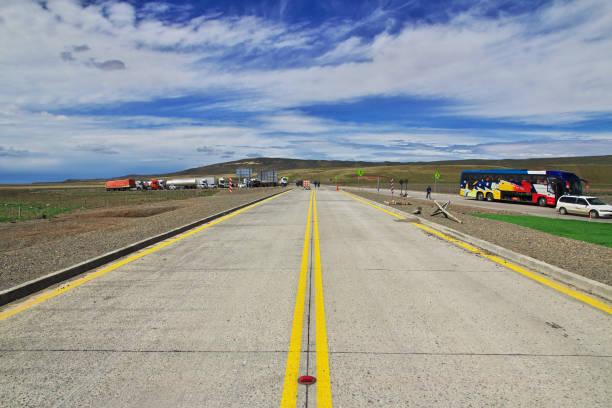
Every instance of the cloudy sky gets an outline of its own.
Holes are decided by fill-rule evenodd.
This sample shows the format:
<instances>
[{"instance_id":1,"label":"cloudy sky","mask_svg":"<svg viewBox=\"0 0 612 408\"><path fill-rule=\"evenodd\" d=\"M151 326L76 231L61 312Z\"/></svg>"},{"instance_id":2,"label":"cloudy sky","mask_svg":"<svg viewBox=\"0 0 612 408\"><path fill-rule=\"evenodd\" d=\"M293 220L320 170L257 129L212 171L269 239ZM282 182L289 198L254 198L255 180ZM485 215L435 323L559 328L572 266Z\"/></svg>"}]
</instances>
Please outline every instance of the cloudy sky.
<instances>
[{"instance_id":1,"label":"cloudy sky","mask_svg":"<svg viewBox=\"0 0 612 408\"><path fill-rule=\"evenodd\" d=\"M394 1L320 0L228 0L158 1L0 0L0 183L118 176L130 173L159 173L250 157L277 157L382 161L410 161L483 158L513 158L612 154L612 0L549 1L539 0L412 0Z\"/></svg>"}]
</instances>

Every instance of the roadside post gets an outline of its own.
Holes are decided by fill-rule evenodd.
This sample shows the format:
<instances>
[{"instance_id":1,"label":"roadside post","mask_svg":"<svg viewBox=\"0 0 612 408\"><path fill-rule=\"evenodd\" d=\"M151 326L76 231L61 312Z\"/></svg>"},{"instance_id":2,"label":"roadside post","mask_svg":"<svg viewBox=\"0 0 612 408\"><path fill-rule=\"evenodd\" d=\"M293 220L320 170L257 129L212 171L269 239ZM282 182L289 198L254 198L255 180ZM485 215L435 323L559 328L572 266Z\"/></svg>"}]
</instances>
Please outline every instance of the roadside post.
<instances>
[{"instance_id":1,"label":"roadside post","mask_svg":"<svg viewBox=\"0 0 612 408\"><path fill-rule=\"evenodd\" d=\"M377 179L377 193L381 192L380 191L380 176L378 176Z\"/></svg>"},{"instance_id":2,"label":"roadside post","mask_svg":"<svg viewBox=\"0 0 612 408\"><path fill-rule=\"evenodd\" d=\"M360 189L360 181L361 177L365 174L364 173L362 169L359 169L358 174L359 178L358 179L358 186Z\"/></svg>"},{"instance_id":3,"label":"roadside post","mask_svg":"<svg viewBox=\"0 0 612 408\"><path fill-rule=\"evenodd\" d=\"M395 179L391 178L391 193L393 197L394 191L394 180Z\"/></svg>"}]
</instances>

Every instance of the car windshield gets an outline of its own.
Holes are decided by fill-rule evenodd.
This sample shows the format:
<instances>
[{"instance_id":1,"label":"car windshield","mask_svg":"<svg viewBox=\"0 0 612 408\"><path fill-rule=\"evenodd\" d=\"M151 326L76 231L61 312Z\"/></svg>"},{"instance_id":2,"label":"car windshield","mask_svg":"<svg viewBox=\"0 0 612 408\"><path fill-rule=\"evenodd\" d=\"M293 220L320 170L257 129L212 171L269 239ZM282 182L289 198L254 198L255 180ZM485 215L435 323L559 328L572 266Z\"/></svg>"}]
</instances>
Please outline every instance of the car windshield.
<instances>
[{"instance_id":1,"label":"car windshield","mask_svg":"<svg viewBox=\"0 0 612 408\"><path fill-rule=\"evenodd\" d=\"M606 205L606 203L600 199L598 198L590 198L586 200L592 205Z\"/></svg>"}]
</instances>

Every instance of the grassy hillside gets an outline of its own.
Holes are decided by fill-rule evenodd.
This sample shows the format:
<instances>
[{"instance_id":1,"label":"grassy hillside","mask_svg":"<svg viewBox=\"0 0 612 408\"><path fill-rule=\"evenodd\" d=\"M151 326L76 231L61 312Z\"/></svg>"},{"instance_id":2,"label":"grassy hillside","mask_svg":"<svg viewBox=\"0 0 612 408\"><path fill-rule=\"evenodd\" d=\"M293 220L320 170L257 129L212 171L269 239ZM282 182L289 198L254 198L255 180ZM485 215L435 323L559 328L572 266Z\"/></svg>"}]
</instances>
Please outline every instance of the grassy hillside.
<instances>
[{"instance_id":1,"label":"grassy hillside","mask_svg":"<svg viewBox=\"0 0 612 408\"><path fill-rule=\"evenodd\" d=\"M184 171L163 176L211 175L224 176L233 176L238 167L251 167L255 173L259 169L276 169L281 176L288 176L291 180L300 179L314 179L329 183L335 182L336 176L339 183L348 184L357 183L357 171L362 168L364 176L358 182L376 185L376 180L367 180L366 178L380 176L384 182L394 177L396 183L401 179L407 179L410 184L423 184L434 183L433 175L437 170L441 176L437 183L457 184L462 170L489 168L524 168L536 170L545 169L560 169L570 171L589 181L591 186L608 185L612 188L612 156L608 156L574 157L515 160L471 160L409 163L379 162L381 163L367 162L311 160L273 158L264 158L248 159L189 169Z\"/></svg>"}]
</instances>

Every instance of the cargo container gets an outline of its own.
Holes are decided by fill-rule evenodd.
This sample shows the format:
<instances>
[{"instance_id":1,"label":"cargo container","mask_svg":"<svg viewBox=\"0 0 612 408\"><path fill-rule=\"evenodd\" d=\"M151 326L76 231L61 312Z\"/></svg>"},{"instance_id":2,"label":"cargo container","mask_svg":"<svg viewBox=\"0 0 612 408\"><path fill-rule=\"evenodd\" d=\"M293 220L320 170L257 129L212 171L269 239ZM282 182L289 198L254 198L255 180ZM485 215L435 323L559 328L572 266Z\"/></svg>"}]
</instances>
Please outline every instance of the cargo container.
<instances>
[{"instance_id":1,"label":"cargo container","mask_svg":"<svg viewBox=\"0 0 612 408\"><path fill-rule=\"evenodd\" d=\"M260 181L262 186L276 186L278 182L278 178L277 171L275 170L259 170L258 174L258 178Z\"/></svg>"},{"instance_id":2,"label":"cargo container","mask_svg":"<svg viewBox=\"0 0 612 408\"><path fill-rule=\"evenodd\" d=\"M136 185L135 180L130 178L130 179L115 180L107 181L105 186L107 191L121 191L128 190L132 188L136 188Z\"/></svg>"}]
</instances>

